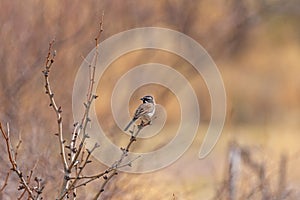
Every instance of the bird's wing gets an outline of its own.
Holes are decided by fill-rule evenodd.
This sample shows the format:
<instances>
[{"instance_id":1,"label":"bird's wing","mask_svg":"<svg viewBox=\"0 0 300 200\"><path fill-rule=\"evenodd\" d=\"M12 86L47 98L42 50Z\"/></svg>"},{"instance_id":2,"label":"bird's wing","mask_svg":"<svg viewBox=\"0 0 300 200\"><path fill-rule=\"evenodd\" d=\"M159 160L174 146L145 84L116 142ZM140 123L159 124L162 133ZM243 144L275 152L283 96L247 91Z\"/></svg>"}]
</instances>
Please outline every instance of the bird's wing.
<instances>
[{"instance_id":1,"label":"bird's wing","mask_svg":"<svg viewBox=\"0 0 300 200\"><path fill-rule=\"evenodd\" d=\"M135 113L134 118L137 119L141 116L147 113L152 111L153 109L153 104L149 103L143 103L145 104L141 104L138 108Z\"/></svg>"}]
</instances>

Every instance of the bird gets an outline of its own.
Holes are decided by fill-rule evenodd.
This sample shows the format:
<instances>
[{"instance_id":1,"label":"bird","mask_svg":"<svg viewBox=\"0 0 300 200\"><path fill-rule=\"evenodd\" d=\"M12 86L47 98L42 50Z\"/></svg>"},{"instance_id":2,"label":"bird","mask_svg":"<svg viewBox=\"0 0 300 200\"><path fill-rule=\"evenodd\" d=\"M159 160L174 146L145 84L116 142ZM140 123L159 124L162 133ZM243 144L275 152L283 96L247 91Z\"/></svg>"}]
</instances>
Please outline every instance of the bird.
<instances>
[{"instance_id":1,"label":"bird","mask_svg":"<svg viewBox=\"0 0 300 200\"><path fill-rule=\"evenodd\" d=\"M140 119L141 121L141 125L147 125L151 123L151 117L154 115L155 111L155 101L152 95L147 95L139 99L143 101L143 103L139 105L139 106L136 110L134 115L132 119L128 124L124 130L125 131L129 130L128 129L136 120Z\"/></svg>"}]
</instances>

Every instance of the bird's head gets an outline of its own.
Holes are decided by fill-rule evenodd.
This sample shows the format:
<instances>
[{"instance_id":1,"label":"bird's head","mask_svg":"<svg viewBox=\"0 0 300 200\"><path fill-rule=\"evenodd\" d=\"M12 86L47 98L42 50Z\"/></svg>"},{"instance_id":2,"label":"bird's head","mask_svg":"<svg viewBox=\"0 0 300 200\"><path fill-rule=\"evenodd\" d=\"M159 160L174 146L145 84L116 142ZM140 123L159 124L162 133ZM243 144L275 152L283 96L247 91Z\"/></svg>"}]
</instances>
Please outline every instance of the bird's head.
<instances>
[{"instance_id":1,"label":"bird's head","mask_svg":"<svg viewBox=\"0 0 300 200\"><path fill-rule=\"evenodd\" d=\"M154 98L152 96L148 95L145 96L140 99L141 100L144 102L142 103L154 103Z\"/></svg>"}]
</instances>

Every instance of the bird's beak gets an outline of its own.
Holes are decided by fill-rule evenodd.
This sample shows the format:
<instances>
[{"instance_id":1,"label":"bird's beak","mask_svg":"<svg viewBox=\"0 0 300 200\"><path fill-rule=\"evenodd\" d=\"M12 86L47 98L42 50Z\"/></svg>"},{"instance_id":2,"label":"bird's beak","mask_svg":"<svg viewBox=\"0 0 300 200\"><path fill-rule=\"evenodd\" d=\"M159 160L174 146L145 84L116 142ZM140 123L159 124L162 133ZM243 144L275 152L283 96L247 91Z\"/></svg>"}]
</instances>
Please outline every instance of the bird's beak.
<instances>
[{"instance_id":1,"label":"bird's beak","mask_svg":"<svg viewBox=\"0 0 300 200\"><path fill-rule=\"evenodd\" d=\"M141 98L139 99L143 101L144 99L145 98Z\"/></svg>"}]
</instances>

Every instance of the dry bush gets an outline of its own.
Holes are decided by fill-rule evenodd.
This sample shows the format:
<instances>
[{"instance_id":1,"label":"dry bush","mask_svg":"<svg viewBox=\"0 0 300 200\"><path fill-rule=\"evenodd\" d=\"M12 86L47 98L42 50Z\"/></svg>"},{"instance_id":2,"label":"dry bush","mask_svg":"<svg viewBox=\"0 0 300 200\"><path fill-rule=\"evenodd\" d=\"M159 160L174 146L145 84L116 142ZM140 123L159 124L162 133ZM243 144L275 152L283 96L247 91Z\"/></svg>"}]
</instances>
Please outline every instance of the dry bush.
<instances>
[{"instance_id":1,"label":"dry bush","mask_svg":"<svg viewBox=\"0 0 300 200\"><path fill-rule=\"evenodd\" d=\"M108 182L110 182L114 176L118 175L120 168L132 165L133 160L124 162L124 160L127 156L131 146L136 140L137 136L144 127L150 124L150 122L146 124L142 122L135 128L131 131L131 138L126 146L120 148L121 152L120 158L114 162L111 166L95 174L87 175L86 170L87 166L92 164L91 156L94 150L100 147L99 143L95 143L93 148L89 149L85 148L86 141L90 138L86 130L88 126L91 122L89 114L91 105L99 97L93 93L94 89L96 64L99 56L98 45L103 28L103 13L98 33L95 39L95 53L92 61L85 60L88 64L90 77L88 77L89 85L86 96L87 96L86 102L83 102L85 108L81 120L73 124L73 130L71 136L67 141L63 133L63 112L62 107L58 104L50 83L50 73L53 69L57 51L53 50L54 40L49 43L49 47L45 62L43 71L45 88L45 92L49 99L49 107L51 107L55 114L57 125L57 131L55 135L58 139L59 156L60 162L63 167L63 172L57 177L62 180L61 186L54 184L59 190L58 194L55 194L57 200L68 199L76 199L80 190L95 181L101 181L97 190L91 199L96 199L100 198L104 191ZM9 124L7 124L6 131L0 122L0 129L5 142L6 150L8 157L8 161L11 166L7 173L3 184L0 189L0 195L4 191L7 186L11 174L14 173L18 178L13 182L19 182L16 189L20 192L18 199L28 199L39 200L46 196L42 192L46 186L43 178L36 176L33 177L38 162L36 162L33 168L28 172L21 169L23 166L18 164L17 159L18 151L23 140L20 138L16 146L12 145ZM111 191L110 196L114 195ZM39 149L34 150L39 152Z\"/></svg>"},{"instance_id":2,"label":"dry bush","mask_svg":"<svg viewBox=\"0 0 300 200\"><path fill-rule=\"evenodd\" d=\"M227 172L221 185L216 191L213 200L246 200L244 199L255 200L259 199L264 200L293 200L298 198L296 192L290 188L287 179L288 159L286 155L282 155L278 164L278 166L269 166L268 163L264 162L260 155L256 153L248 147L239 146L236 142L231 142L229 145L229 149L227 155ZM276 170L275 174L270 172L275 168Z\"/></svg>"}]
</instances>

